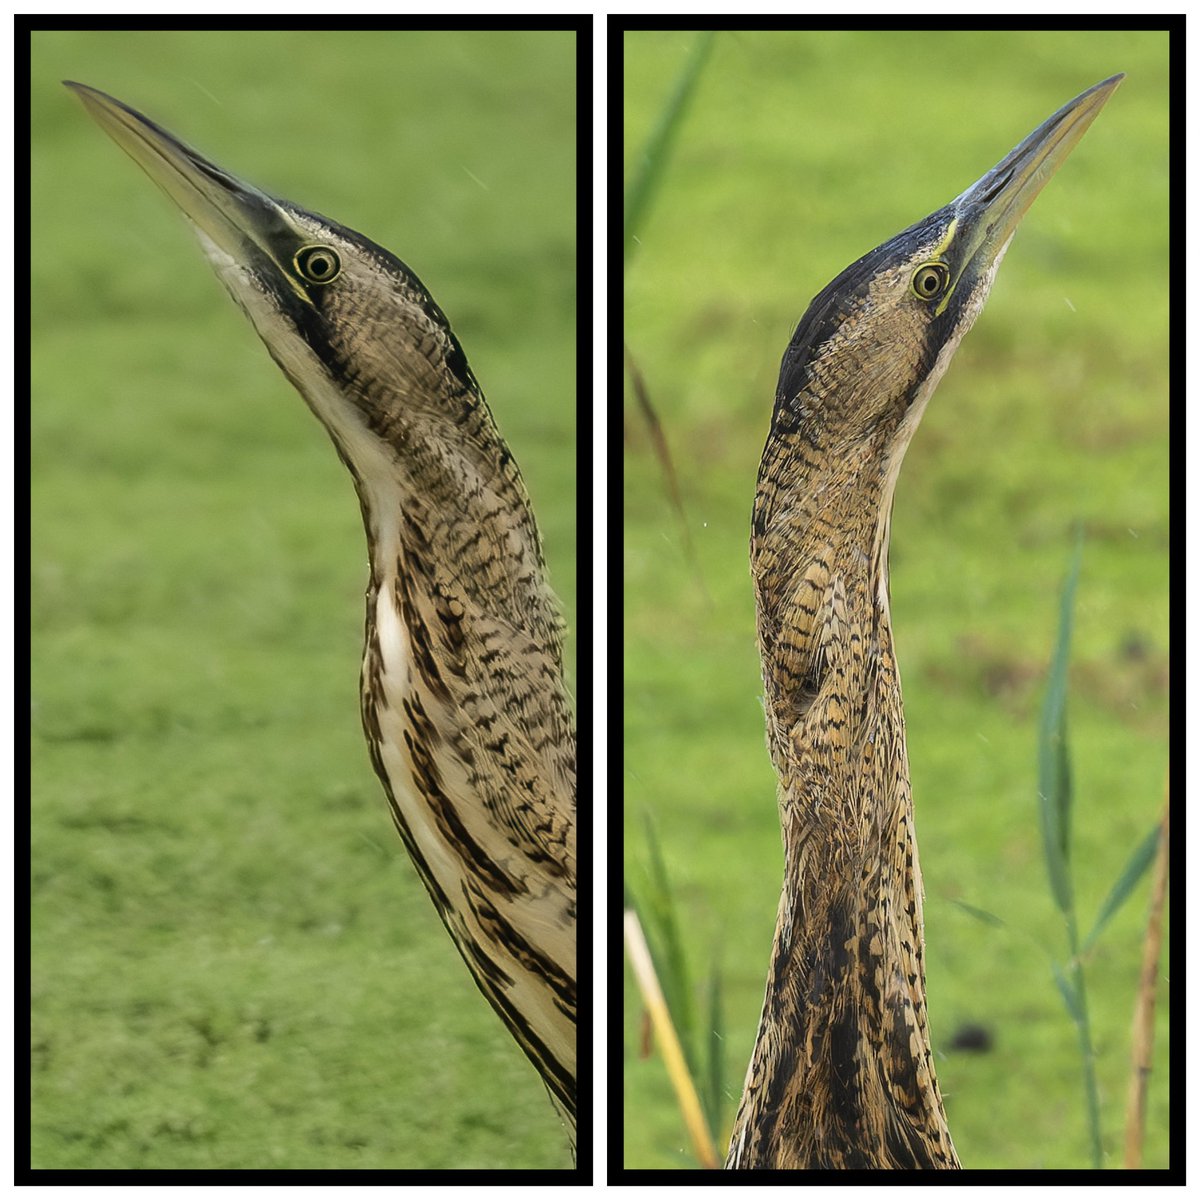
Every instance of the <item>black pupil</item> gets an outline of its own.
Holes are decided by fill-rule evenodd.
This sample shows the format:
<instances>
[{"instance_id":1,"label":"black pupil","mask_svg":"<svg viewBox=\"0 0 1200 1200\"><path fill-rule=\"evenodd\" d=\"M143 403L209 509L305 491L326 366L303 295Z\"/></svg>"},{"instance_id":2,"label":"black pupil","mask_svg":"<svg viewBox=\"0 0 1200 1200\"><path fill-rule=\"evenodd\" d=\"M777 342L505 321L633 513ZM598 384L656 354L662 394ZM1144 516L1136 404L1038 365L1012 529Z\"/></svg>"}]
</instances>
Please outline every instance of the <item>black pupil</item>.
<instances>
[{"instance_id":1,"label":"black pupil","mask_svg":"<svg viewBox=\"0 0 1200 1200\"><path fill-rule=\"evenodd\" d=\"M310 253L305 264L307 272L312 279L319 281L328 278L332 273L332 262L329 255L319 251Z\"/></svg>"}]
</instances>

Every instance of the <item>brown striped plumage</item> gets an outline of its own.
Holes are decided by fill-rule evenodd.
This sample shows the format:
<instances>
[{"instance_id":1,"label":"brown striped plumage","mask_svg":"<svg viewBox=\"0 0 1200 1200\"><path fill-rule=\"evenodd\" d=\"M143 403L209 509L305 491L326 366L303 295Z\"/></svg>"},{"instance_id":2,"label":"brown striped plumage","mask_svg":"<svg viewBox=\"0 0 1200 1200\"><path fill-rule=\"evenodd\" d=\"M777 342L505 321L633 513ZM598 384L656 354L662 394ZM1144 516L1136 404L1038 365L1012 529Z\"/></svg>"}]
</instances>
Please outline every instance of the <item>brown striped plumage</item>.
<instances>
[{"instance_id":1,"label":"brown striped plumage","mask_svg":"<svg viewBox=\"0 0 1200 1200\"><path fill-rule=\"evenodd\" d=\"M560 618L545 581L539 539L521 477L497 432L472 378L466 388L444 384L456 428L469 431L471 457L419 453L408 434L393 435L408 450L403 470L370 480L353 471L363 506L371 563L362 682L362 713L371 759L388 795L394 820L416 867L480 989L538 1070L571 1128L575 1120L575 929L574 729L562 675ZM479 497L464 520L462 497Z\"/></svg>"},{"instance_id":2,"label":"brown striped plumage","mask_svg":"<svg viewBox=\"0 0 1200 1200\"><path fill-rule=\"evenodd\" d=\"M784 880L760 1026L729 1148L728 1168L958 1168L939 1089L926 1012L921 878L914 832L902 702L889 613L888 554L893 493L905 450L955 349L979 313L1019 219L1121 80L1119 75L1078 96L956 200L852 264L812 301L784 357L754 502L751 549L769 750L776 773L785 857Z\"/></svg>"},{"instance_id":3,"label":"brown striped plumage","mask_svg":"<svg viewBox=\"0 0 1200 1200\"><path fill-rule=\"evenodd\" d=\"M221 280L251 320L271 355L327 430L356 485L371 563L361 684L362 719L371 758L407 851L477 985L543 1079L574 1143L576 1104L575 727L563 673L561 619L546 580L538 528L519 472L445 317L415 275L388 251L343 226L252 188L206 160L133 110L93 89L71 85L100 124L185 212Z\"/></svg>"}]
</instances>

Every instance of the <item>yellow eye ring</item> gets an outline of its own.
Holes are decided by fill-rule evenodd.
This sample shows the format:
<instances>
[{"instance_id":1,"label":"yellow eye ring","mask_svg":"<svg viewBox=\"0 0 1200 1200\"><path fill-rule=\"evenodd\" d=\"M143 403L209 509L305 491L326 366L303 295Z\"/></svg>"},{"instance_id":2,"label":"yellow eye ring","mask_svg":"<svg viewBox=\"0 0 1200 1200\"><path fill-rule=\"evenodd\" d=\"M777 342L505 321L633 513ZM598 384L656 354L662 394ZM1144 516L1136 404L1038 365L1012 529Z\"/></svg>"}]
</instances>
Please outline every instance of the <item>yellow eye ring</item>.
<instances>
[{"instance_id":1,"label":"yellow eye ring","mask_svg":"<svg viewBox=\"0 0 1200 1200\"><path fill-rule=\"evenodd\" d=\"M318 285L326 285L334 281L340 273L341 267L339 256L331 247L320 245L308 245L297 251L293 260L296 271L306 283Z\"/></svg>"},{"instance_id":2,"label":"yellow eye ring","mask_svg":"<svg viewBox=\"0 0 1200 1200\"><path fill-rule=\"evenodd\" d=\"M950 281L950 271L944 262L930 262L919 266L912 276L911 286L913 293L918 299L928 302L936 300L946 292Z\"/></svg>"}]
</instances>

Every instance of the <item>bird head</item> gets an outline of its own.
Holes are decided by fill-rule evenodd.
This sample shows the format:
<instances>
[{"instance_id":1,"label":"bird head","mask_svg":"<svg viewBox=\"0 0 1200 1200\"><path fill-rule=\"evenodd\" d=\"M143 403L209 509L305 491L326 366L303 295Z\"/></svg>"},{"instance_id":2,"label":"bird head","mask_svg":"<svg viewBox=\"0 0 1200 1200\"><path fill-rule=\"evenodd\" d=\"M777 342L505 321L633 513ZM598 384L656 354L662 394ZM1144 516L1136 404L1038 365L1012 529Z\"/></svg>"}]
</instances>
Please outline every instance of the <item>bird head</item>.
<instances>
[{"instance_id":1,"label":"bird head","mask_svg":"<svg viewBox=\"0 0 1200 1200\"><path fill-rule=\"evenodd\" d=\"M894 479L905 449L931 395L960 342L980 313L1017 225L1049 178L1056 172L1124 76L1117 75L1082 93L1039 126L1000 162L954 200L887 241L845 269L815 297L796 329L782 361L772 432L798 431L843 461L860 458L883 466Z\"/></svg>"},{"instance_id":2,"label":"bird head","mask_svg":"<svg viewBox=\"0 0 1200 1200\"><path fill-rule=\"evenodd\" d=\"M491 421L463 351L446 318L414 273L388 250L332 220L261 191L208 160L148 118L102 91L68 82L95 120L181 210L226 289L248 316L271 355L328 430L361 490L374 478L390 481L397 479L397 443L422 440L434 445L462 445L468 454L477 443L460 435L467 417L489 426ZM405 462L420 461L420 447L406 445ZM438 430L458 428L458 437L438 438Z\"/></svg>"}]
</instances>

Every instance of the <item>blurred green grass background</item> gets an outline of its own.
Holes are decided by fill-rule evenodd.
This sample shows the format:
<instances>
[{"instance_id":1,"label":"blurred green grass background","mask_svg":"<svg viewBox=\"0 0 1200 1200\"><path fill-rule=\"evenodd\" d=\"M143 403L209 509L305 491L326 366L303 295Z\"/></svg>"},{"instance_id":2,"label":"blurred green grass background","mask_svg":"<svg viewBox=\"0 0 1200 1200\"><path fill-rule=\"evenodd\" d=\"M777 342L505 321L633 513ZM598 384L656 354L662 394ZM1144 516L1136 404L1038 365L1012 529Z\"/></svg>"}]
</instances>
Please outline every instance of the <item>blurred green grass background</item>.
<instances>
[{"instance_id":1,"label":"blurred green grass background","mask_svg":"<svg viewBox=\"0 0 1200 1200\"><path fill-rule=\"evenodd\" d=\"M474 987L405 855L368 762L356 710L367 558L356 498L331 444L221 288L180 216L59 83L74 78L120 97L250 182L357 228L407 261L449 316L524 474L541 522L553 583L575 628L575 87L573 34L549 32L41 32L32 39L32 322L33 1166L76 1169L565 1167L566 1142L538 1079Z\"/></svg>"},{"instance_id":2,"label":"blurred green grass background","mask_svg":"<svg viewBox=\"0 0 1200 1200\"><path fill-rule=\"evenodd\" d=\"M1076 787L1076 885L1084 930L1133 847L1160 816L1167 757L1168 603L1168 72L1166 35L1135 32L852 32L719 33L625 279L625 335L670 438L703 583L686 561L657 460L625 384L625 854L631 880L643 878L645 811L652 811L684 913L685 943L697 977L718 961L724 974L730 1119L754 1041L780 885L781 855L773 776L765 750L747 547L750 506L782 352L809 299L848 263L958 194L1064 102L1117 70L1129 76L1022 223L986 308L941 385L905 460L892 522L892 613L904 685L913 789L926 891L928 991L939 1073L955 1143L967 1168L1084 1167L1089 1155L1075 1040L1050 974L1047 953L1063 953L1063 934L1047 887L1036 819L1036 724L1075 518L1086 532L1076 615L1069 713ZM1101 940L1087 967L1109 1165L1119 1165L1129 1064L1129 1033L1145 918L1144 883ZM640 1004L625 969L624 1165L654 1168L692 1165L660 1059L638 1057ZM625 34L625 182L697 35L638 31ZM1164 957L1145 1166L1168 1164L1169 960ZM946 1049L958 1028L982 1024L994 1041L985 1055ZM962 912L956 899L1002 916L1009 929L996 931Z\"/></svg>"}]
</instances>

